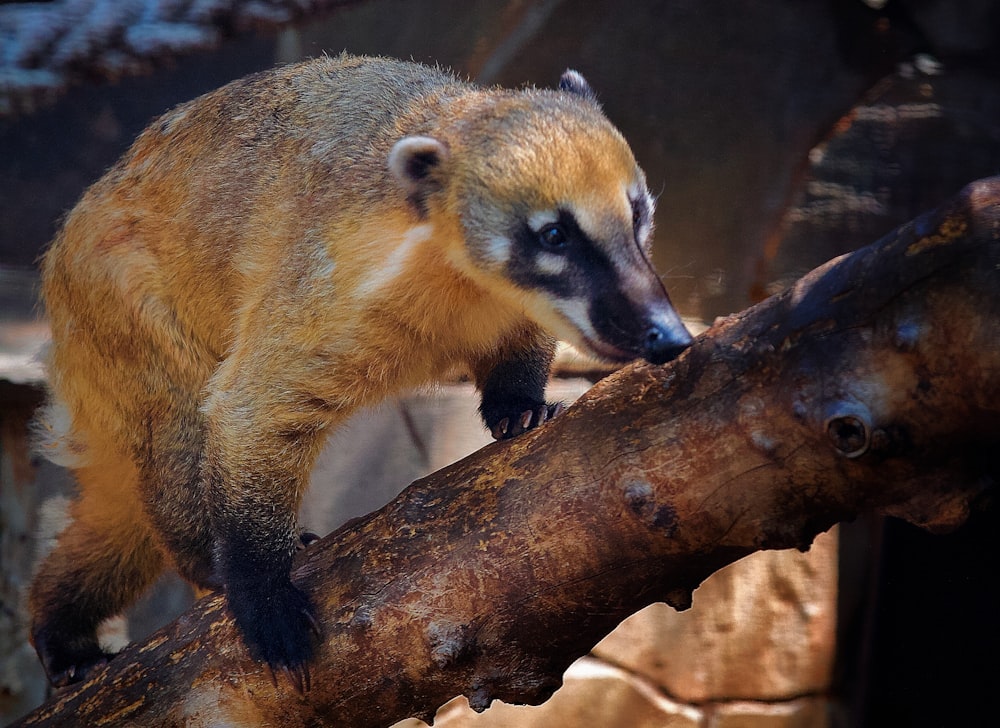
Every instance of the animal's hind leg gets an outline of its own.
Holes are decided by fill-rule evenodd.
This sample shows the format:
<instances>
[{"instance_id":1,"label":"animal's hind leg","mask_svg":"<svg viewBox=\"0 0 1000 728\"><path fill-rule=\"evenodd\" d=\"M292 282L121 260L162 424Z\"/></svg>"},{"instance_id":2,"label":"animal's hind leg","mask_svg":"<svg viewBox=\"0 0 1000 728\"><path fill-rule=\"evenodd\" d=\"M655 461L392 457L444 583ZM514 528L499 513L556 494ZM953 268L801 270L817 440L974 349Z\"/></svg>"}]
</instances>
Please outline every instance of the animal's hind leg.
<instances>
[{"instance_id":1,"label":"animal's hind leg","mask_svg":"<svg viewBox=\"0 0 1000 728\"><path fill-rule=\"evenodd\" d=\"M155 428L150 428L148 438L149 446L138 456L140 477L138 492L143 501L146 514L159 542L163 545L168 567L172 567L195 588L199 597L222 586L215 576L213 563L214 533L208 512L209 507L201 480L202 425L196 400L179 393L169 404L169 417L161 417Z\"/></svg>"},{"instance_id":2,"label":"animal's hind leg","mask_svg":"<svg viewBox=\"0 0 1000 728\"><path fill-rule=\"evenodd\" d=\"M104 620L119 613L136 599L161 571L163 564L161 553L141 512L141 505L129 495L135 490L123 487L125 480L136 476L130 463L123 461L103 468L87 467L76 471L82 495L71 507L72 520L60 535L55 547L42 563L33 581L29 597L32 617L31 638L52 684L59 686L85 679L91 670L110 659L98 643L97 629ZM118 495L113 499L94 497L109 488Z\"/></svg>"}]
</instances>

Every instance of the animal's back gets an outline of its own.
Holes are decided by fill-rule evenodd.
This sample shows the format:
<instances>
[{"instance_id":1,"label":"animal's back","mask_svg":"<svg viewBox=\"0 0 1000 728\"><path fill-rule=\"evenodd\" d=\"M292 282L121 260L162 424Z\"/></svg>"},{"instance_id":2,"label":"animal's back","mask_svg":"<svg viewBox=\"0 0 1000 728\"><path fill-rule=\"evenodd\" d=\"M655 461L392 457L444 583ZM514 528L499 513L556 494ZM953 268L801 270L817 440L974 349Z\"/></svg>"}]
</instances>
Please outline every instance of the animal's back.
<instances>
[{"instance_id":1,"label":"animal's back","mask_svg":"<svg viewBox=\"0 0 1000 728\"><path fill-rule=\"evenodd\" d=\"M84 195L44 259L42 291L55 336L50 357L54 398L67 408L75 433L70 449L79 456L99 442L109 445L135 440L134 418L147 409L152 388L123 372L138 357L164 355L163 373L183 372L182 388L198 392L230 347L240 309L253 304L249 299L306 270L336 263L321 260L328 225L340 225L348 238L363 218L392 218L399 201L385 199L388 172L384 161L402 126L431 126L438 106L474 90L443 72L387 58L327 57L250 76L167 112L145 130L124 157ZM54 428L66 427L66 412L50 419ZM366 253L377 260L378 249Z\"/></svg>"}]
</instances>

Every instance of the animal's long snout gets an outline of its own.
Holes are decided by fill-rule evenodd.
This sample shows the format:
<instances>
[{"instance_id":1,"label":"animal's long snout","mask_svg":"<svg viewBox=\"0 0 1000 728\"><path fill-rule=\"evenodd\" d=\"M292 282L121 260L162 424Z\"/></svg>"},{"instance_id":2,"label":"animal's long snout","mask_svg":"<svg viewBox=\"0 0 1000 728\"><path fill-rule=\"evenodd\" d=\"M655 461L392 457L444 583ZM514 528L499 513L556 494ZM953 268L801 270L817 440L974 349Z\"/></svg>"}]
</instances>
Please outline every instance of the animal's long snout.
<instances>
[{"instance_id":1,"label":"animal's long snout","mask_svg":"<svg viewBox=\"0 0 1000 728\"><path fill-rule=\"evenodd\" d=\"M663 364L675 358L691 345L693 338L674 309L670 306L668 311L652 317L644 334L642 342L642 357L653 364Z\"/></svg>"}]
</instances>

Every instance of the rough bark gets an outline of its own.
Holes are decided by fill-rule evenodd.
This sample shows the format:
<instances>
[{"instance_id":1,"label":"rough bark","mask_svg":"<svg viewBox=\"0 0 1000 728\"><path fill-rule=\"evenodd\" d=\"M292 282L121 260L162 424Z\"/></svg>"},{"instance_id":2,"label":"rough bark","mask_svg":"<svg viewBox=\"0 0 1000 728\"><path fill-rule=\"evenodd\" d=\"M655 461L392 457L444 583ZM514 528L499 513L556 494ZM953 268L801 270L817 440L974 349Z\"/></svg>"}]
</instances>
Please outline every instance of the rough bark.
<instances>
[{"instance_id":1,"label":"rough bark","mask_svg":"<svg viewBox=\"0 0 1000 728\"><path fill-rule=\"evenodd\" d=\"M628 615L655 600L685 609L696 586L713 571L758 549L807 548L816 534L839 521L873 509L937 530L957 527L1000 471L1000 177L970 185L949 204L902 227L874 245L829 262L786 291L741 314L719 321L678 361L663 367L635 364L600 382L563 416L511 442L493 445L412 485L388 506L309 547L294 575L319 608L326 639L312 668L312 689L303 696L248 659L219 596L211 596L145 643L131 646L89 683L66 691L20 725L180 725L385 726L412 714L429 720L438 706L459 693L481 710L493 700L540 703L558 686L562 671Z\"/></svg>"}]
</instances>

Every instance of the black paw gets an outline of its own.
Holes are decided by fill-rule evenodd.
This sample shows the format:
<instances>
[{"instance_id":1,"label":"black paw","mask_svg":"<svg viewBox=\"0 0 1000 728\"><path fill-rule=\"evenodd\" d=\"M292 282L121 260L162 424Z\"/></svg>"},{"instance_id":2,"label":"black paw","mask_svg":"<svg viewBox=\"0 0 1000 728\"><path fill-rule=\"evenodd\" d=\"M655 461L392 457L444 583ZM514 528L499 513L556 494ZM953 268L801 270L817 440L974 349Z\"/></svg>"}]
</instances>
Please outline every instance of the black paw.
<instances>
[{"instance_id":1,"label":"black paw","mask_svg":"<svg viewBox=\"0 0 1000 728\"><path fill-rule=\"evenodd\" d=\"M564 407L562 403L547 404L543 403L510 415L502 416L494 422L488 422L487 424L493 437L497 440L513 438L532 428L536 427L557 416L563 411Z\"/></svg>"},{"instance_id":2,"label":"black paw","mask_svg":"<svg viewBox=\"0 0 1000 728\"><path fill-rule=\"evenodd\" d=\"M79 638L61 638L45 629L38 629L32 636L32 640L41 662L51 684L57 688L84 681L109 661L112 656L101 649L95 637Z\"/></svg>"},{"instance_id":3,"label":"black paw","mask_svg":"<svg viewBox=\"0 0 1000 728\"><path fill-rule=\"evenodd\" d=\"M284 673L298 693L305 693L311 688L308 664L314 653L314 643L323 637L313 610L306 596L288 581L277 586L265 587L259 584L234 588L231 584L227 589L227 601L252 657L267 664L272 680L276 685L278 673Z\"/></svg>"}]
</instances>

